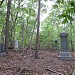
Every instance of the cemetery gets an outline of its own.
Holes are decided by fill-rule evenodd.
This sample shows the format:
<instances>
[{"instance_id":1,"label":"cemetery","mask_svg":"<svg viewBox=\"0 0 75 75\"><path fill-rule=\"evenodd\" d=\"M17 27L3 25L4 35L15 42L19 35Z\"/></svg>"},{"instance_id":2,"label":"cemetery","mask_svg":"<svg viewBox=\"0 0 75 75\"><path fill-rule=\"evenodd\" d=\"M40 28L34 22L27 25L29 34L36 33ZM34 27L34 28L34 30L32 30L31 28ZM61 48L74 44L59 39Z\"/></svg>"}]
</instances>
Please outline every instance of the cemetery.
<instances>
[{"instance_id":1,"label":"cemetery","mask_svg":"<svg viewBox=\"0 0 75 75\"><path fill-rule=\"evenodd\" d=\"M0 75L75 75L75 1L73 0L0 0Z\"/></svg>"}]
</instances>

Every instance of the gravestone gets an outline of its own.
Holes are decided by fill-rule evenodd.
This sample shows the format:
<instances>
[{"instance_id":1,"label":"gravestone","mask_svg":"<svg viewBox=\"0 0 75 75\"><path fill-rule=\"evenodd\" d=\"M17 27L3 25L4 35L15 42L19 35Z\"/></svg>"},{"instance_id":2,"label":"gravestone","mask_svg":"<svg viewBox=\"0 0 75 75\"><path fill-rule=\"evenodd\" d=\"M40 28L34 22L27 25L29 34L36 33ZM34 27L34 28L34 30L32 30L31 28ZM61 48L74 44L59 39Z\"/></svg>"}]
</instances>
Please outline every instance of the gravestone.
<instances>
[{"instance_id":1,"label":"gravestone","mask_svg":"<svg viewBox=\"0 0 75 75\"><path fill-rule=\"evenodd\" d=\"M18 40L15 40L15 45L14 50L19 50L18 44Z\"/></svg>"},{"instance_id":2,"label":"gravestone","mask_svg":"<svg viewBox=\"0 0 75 75\"><path fill-rule=\"evenodd\" d=\"M58 59L67 60L72 60L73 59L70 52L68 48L68 43L67 38L68 34L64 31L60 34L61 40L61 50L58 57L60 58Z\"/></svg>"},{"instance_id":3,"label":"gravestone","mask_svg":"<svg viewBox=\"0 0 75 75\"><path fill-rule=\"evenodd\" d=\"M0 56L7 54L6 53L4 46L4 44L2 42L0 45Z\"/></svg>"}]
</instances>

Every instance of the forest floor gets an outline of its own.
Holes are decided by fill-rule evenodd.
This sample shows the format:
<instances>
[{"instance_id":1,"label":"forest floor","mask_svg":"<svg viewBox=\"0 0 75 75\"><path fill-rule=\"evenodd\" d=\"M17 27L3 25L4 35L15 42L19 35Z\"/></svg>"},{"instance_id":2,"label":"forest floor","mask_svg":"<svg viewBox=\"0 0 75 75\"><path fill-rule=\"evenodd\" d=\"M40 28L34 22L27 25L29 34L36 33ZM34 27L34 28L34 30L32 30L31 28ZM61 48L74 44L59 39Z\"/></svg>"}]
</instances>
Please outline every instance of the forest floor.
<instances>
[{"instance_id":1,"label":"forest floor","mask_svg":"<svg viewBox=\"0 0 75 75\"><path fill-rule=\"evenodd\" d=\"M74 72L75 66L75 60L71 61L67 61L59 60L58 58L58 54L57 52L47 51L49 50L45 51L47 50L43 51L39 51L39 59L35 59L34 56L34 50L30 51L30 50L23 49L25 50L19 51L21 52L9 51L8 55L2 56L0 58L0 75L73 75L72 73Z\"/></svg>"}]
</instances>

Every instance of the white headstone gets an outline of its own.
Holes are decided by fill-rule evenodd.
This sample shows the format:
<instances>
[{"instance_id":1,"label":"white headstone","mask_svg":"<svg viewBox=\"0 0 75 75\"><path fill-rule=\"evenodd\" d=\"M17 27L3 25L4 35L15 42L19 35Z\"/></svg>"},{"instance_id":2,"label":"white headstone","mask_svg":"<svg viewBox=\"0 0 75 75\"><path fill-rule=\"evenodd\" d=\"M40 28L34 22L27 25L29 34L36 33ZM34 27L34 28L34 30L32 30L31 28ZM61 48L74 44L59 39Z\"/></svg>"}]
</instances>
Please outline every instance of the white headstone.
<instances>
[{"instance_id":1,"label":"white headstone","mask_svg":"<svg viewBox=\"0 0 75 75\"><path fill-rule=\"evenodd\" d=\"M18 50L19 49L18 46L18 40L15 40L15 49Z\"/></svg>"}]
</instances>

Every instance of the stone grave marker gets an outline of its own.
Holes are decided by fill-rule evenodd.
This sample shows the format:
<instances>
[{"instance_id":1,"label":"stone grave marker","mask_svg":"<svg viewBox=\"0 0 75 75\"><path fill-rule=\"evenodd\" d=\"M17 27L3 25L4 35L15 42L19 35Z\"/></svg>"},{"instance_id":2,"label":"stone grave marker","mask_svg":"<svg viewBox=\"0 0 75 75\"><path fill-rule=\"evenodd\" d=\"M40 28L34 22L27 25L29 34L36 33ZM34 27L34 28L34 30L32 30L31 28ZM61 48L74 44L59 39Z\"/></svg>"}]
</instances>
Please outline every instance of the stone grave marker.
<instances>
[{"instance_id":1,"label":"stone grave marker","mask_svg":"<svg viewBox=\"0 0 75 75\"><path fill-rule=\"evenodd\" d=\"M72 60L73 59L71 55L71 53L68 48L68 42L67 38L68 34L64 31L60 34L61 40L61 50L59 54L58 58L64 60Z\"/></svg>"},{"instance_id":2,"label":"stone grave marker","mask_svg":"<svg viewBox=\"0 0 75 75\"><path fill-rule=\"evenodd\" d=\"M2 42L0 45L0 56L7 54L6 53L4 46L4 44Z\"/></svg>"},{"instance_id":3,"label":"stone grave marker","mask_svg":"<svg viewBox=\"0 0 75 75\"><path fill-rule=\"evenodd\" d=\"M18 40L15 40L15 45L14 50L19 50L18 44Z\"/></svg>"}]
</instances>

